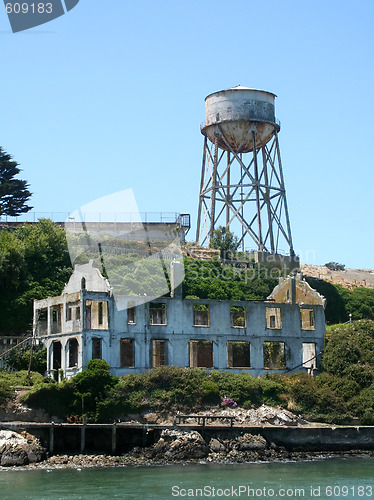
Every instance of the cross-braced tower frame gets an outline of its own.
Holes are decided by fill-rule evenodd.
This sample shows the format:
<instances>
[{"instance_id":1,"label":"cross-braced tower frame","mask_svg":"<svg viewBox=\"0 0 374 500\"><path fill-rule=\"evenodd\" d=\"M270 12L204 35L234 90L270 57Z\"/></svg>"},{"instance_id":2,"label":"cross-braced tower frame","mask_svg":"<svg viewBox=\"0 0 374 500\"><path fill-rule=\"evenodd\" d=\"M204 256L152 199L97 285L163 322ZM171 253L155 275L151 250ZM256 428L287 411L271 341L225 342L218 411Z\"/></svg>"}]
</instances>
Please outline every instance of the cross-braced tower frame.
<instances>
[{"instance_id":1,"label":"cross-braced tower frame","mask_svg":"<svg viewBox=\"0 0 374 500\"><path fill-rule=\"evenodd\" d=\"M239 247L245 250L250 238L258 251L276 254L286 250L292 258L294 253L280 152L278 134L280 127L274 116L274 94L238 86L234 88L212 94L206 98L206 123L202 128L204 144L197 227L196 242L201 245L208 245L215 229L224 225L228 231L235 225L235 232L239 239Z\"/></svg>"}]
</instances>

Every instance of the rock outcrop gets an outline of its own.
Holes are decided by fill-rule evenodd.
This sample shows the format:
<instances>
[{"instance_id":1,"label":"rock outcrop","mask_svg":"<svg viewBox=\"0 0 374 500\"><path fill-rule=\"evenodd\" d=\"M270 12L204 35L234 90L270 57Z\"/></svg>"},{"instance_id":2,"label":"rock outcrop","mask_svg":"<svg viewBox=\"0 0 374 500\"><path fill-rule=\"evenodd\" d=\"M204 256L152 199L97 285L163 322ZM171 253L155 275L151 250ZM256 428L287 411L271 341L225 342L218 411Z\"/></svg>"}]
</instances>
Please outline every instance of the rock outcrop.
<instances>
[{"instance_id":1,"label":"rock outcrop","mask_svg":"<svg viewBox=\"0 0 374 500\"><path fill-rule=\"evenodd\" d=\"M183 431L166 429L162 433L160 438L156 444L150 449L150 455L153 459L171 461L175 461L205 458L209 453L209 448L202 436L196 431L187 432Z\"/></svg>"},{"instance_id":2,"label":"rock outcrop","mask_svg":"<svg viewBox=\"0 0 374 500\"><path fill-rule=\"evenodd\" d=\"M196 413L196 415L207 416L233 417L236 425L242 426L263 425L286 426L304 426L309 423L301 417L283 408L277 407L272 407L265 405L263 405L258 408L247 409L239 408L210 408L209 410ZM185 423L191 424L196 423L196 419L192 418L186 420Z\"/></svg>"},{"instance_id":3,"label":"rock outcrop","mask_svg":"<svg viewBox=\"0 0 374 500\"><path fill-rule=\"evenodd\" d=\"M2 430L0 433L0 466L13 466L26 465L30 463L40 462L45 459L46 451L40 444L39 440L33 436L25 432L18 433L7 430Z\"/></svg>"},{"instance_id":4,"label":"rock outcrop","mask_svg":"<svg viewBox=\"0 0 374 500\"><path fill-rule=\"evenodd\" d=\"M189 460L204 459L212 455L219 455L221 458L225 456L229 457L240 454L263 453L269 450L270 447L265 438L257 434L241 433L229 439L219 437L210 439L209 444L207 444L203 437L196 431L183 431L172 429L168 429L163 431L158 441L151 448L145 449L136 448L132 453L136 456L140 456L157 461L176 462Z\"/></svg>"}]
</instances>

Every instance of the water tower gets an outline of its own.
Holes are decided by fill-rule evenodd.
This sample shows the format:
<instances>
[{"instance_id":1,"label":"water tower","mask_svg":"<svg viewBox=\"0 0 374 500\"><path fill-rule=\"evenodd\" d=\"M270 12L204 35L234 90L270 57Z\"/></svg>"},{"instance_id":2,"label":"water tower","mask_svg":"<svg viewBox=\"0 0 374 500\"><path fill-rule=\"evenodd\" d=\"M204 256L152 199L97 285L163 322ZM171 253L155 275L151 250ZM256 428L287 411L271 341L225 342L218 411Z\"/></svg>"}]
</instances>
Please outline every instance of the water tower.
<instances>
[{"instance_id":1,"label":"water tower","mask_svg":"<svg viewBox=\"0 0 374 500\"><path fill-rule=\"evenodd\" d=\"M294 254L278 138L280 125L275 116L275 93L239 86L213 93L206 97L206 123L202 125L201 131L204 136L204 145L198 215L196 244L208 246L214 230L223 225L239 237L239 249L246 250L255 246L256 254L277 255L281 250L287 252L293 262Z\"/></svg>"}]
</instances>

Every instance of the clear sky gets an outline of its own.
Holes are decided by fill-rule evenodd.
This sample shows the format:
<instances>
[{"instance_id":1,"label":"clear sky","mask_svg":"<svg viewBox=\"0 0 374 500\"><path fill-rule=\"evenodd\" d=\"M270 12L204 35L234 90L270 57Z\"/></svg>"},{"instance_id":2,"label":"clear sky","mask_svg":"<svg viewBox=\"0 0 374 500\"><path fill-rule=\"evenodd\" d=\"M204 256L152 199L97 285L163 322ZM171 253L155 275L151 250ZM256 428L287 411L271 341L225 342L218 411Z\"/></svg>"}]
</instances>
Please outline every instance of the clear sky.
<instances>
[{"instance_id":1,"label":"clear sky","mask_svg":"<svg viewBox=\"0 0 374 500\"><path fill-rule=\"evenodd\" d=\"M204 99L208 94L239 84L276 93L276 115L282 125L279 137L294 244L303 261L314 265L336 260L350 267L374 268L372 208L373 203L374 35L374 1L368 0L346 1L250 0L230 2L219 0L82 0L68 14L39 27L13 35L4 8L0 5L1 95L0 145L20 163L33 195L31 202L36 212L69 212L96 199L132 187L140 211L190 212L192 217L191 240L195 234L203 143L199 125L204 119Z\"/></svg>"}]
</instances>

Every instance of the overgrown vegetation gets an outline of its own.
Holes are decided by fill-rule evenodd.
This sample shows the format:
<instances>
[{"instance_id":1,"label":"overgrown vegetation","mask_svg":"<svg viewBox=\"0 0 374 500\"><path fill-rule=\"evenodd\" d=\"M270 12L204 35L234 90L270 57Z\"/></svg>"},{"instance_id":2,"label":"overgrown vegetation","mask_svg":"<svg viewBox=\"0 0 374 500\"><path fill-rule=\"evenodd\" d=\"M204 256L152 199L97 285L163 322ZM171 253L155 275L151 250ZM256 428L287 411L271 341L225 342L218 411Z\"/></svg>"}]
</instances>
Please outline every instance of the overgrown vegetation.
<instances>
[{"instance_id":1,"label":"overgrown vegetation","mask_svg":"<svg viewBox=\"0 0 374 500\"><path fill-rule=\"evenodd\" d=\"M220 403L224 397L233 398L236 403L247 408L264 404L282 404L281 395L284 391L283 383L266 378L256 378L247 373L237 374L225 372L166 366L136 375L132 374L118 378L109 375L109 366L104 360L95 360L88 363L87 370L73 377L71 381L64 381L60 384L50 383L37 386L24 397L24 401L31 407L42 408L50 414L64 419L75 415L80 416L85 413L91 421L111 421L122 417L130 413L138 413L144 411L188 411L197 410L207 405Z\"/></svg>"},{"instance_id":2,"label":"overgrown vegetation","mask_svg":"<svg viewBox=\"0 0 374 500\"><path fill-rule=\"evenodd\" d=\"M185 258L185 278L183 282L183 293L184 297L192 297L204 299L233 300L263 300L267 298L278 283L279 278L282 274L280 270L261 264L255 264L251 263L248 267L237 267L231 264L223 264L217 259L205 260L207 261Z\"/></svg>"},{"instance_id":3,"label":"overgrown vegetation","mask_svg":"<svg viewBox=\"0 0 374 500\"><path fill-rule=\"evenodd\" d=\"M27 370L23 370L13 373L9 373L4 370L0 370L0 407L2 407L14 396L14 392L13 387L36 385L40 384L44 381L48 381L39 373L31 372L29 377Z\"/></svg>"}]
</instances>

